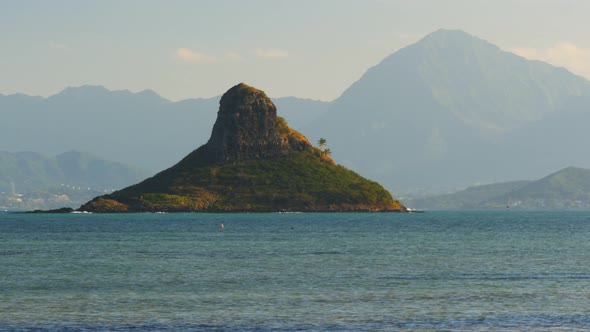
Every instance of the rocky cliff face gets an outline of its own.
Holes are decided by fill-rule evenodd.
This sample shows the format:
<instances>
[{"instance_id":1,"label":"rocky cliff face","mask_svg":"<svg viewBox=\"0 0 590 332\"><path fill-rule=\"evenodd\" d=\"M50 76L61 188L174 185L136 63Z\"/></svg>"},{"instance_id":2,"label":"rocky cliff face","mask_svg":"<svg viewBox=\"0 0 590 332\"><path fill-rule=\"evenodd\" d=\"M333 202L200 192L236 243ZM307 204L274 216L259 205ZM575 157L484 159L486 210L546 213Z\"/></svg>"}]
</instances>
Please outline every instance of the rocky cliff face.
<instances>
[{"instance_id":1,"label":"rocky cliff face","mask_svg":"<svg viewBox=\"0 0 590 332\"><path fill-rule=\"evenodd\" d=\"M206 145L213 160L220 163L229 163L252 159L276 158L287 154L292 151L302 151L311 147L309 141L303 136L289 129L282 119L277 117L276 107L264 92L251 87L245 84L240 83L229 90L221 97L217 120L214 125L211 137Z\"/></svg>"}]
</instances>

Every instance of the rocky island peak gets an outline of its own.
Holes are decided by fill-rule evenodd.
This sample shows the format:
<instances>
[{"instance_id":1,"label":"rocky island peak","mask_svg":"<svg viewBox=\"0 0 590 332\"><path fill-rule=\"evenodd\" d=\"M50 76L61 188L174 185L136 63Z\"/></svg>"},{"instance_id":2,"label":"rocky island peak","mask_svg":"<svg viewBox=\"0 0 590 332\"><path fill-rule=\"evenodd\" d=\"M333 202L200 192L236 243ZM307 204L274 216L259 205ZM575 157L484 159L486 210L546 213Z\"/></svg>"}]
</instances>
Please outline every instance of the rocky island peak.
<instances>
[{"instance_id":1,"label":"rocky island peak","mask_svg":"<svg viewBox=\"0 0 590 332\"><path fill-rule=\"evenodd\" d=\"M277 110L274 104L263 91L254 88L241 82L227 91L221 98L217 119L213 127L211 136L206 145L214 160L221 163L237 162L242 160L272 158L283 156L292 151L301 151L311 148L309 141L302 135L289 128L283 119L277 116Z\"/></svg>"},{"instance_id":2,"label":"rocky island peak","mask_svg":"<svg viewBox=\"0 0 590 332\"><path fill-rule=\"evenodd\" d=\"M98 197L80 207L80 211L99 212L234 212L321 211L345 212L362 211L370 212L385 211L406 211L405 207L392 197L390 193L381 186L334 162L326 151L312 146L305 136L290 128L284 119L278 116L276 107L263 91L241 83L231 88L222 96L216 121L209 141L189 154L177 164L142 182L107 195Z\"/></svg>"}]
</instances>

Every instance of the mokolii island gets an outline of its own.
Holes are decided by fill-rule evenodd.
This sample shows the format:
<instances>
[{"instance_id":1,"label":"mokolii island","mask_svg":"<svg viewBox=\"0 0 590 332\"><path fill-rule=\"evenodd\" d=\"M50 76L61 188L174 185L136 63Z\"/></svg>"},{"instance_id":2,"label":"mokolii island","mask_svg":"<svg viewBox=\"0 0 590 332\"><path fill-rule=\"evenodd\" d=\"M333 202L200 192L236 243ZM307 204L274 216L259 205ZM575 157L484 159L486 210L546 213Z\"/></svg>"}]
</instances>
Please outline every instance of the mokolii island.
<instances>
[{"instance_id":1,"label":"mokolii island","mask_svg":"<svg viewBox=\"0 0 590 332\"><path fill-rule=\"evenodd\" d=\"M241 83L231 88L222 96L216 121L208 142L192 152L175 165L139 183L107 195L96 197L80 207L77 211L107 213L144 212L407 212L406 208L377 182L368 180L356 173L336 163L325 149L314 147L305 136L289 127L284 119L278 116L276 107L263 91Z\"/></svg>"}]
</instances>

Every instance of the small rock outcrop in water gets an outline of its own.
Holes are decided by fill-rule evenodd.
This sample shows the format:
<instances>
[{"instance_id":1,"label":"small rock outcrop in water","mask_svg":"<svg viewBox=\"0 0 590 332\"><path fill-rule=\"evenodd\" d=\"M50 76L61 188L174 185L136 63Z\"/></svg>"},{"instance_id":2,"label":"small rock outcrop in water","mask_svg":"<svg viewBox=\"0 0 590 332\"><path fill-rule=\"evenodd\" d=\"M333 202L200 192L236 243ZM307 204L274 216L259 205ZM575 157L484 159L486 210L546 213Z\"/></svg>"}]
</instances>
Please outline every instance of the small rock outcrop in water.
<instances>
[{"instance_id":1,"label":"small rock outcrop in water","mask_svg":"<svg viewBox=\"0 0 590 332\"><path fill-rule=\"evenodd\" d=\"M28 212L25 213L28 213L39 214L54 213L58 214L67 213L71 213L75 210L69 207L62 207L62 208L47 210L36 210Z\"/></svg>"},{"instance_id":2,"label":"small rock outcrop in water","mask_svg":"<svg viewBox=\"0 0 590 332\"><path fill-rule=\"evenodd\" d=\"M240 83L227 91L221 98L219 112L209 141L172 167L140 183L105 196L98 197L82 206L79 210L94 212L190 212L194 211L227 212L318 211L406 211L405 207L391 197L389 192L377 183L363 178L359 175L335 163L325 152L313 147L303 135L289 128L284 119L277 117L276 107L264 92Z\"/></svg>"}]
</instances>

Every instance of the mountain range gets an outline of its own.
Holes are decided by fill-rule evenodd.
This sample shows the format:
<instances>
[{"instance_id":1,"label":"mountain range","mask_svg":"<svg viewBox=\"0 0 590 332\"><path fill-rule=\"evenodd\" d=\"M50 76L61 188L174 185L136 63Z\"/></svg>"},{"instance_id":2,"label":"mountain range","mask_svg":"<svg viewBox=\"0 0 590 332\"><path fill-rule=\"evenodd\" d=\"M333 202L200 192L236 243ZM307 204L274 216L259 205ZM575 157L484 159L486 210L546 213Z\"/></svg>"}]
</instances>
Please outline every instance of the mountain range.
<instances>
[{"instance_id":1,"label":"mountain range","mask_svg":"<svg viewBox=\"0 0 590 332\"><path fill-rule=\"evenodd\" d=\"M20 94L4 96L0 95L0 115L3 119L0 125L0 131L6 139L0 140L0 150L11 151L33 151L48 155L54 155L66 150L75 150L88 152L106 159L140 167L154 173L171 165L208 138L217 112L219 97L204 99L191 99L173 102L161 97L151 90L134 93L127 91L111 91L101 86L84 86L68 88L49 98L27 96ZM286 119L300 128L327 109L325 102L288 97L274 100Z\"/></svg>"},{"instance_id":2,"label":"mountain range","mask_svg":"<svg viewBox=\"0 0 590 332\"><path fill-rule=\"evenodd\" d=\"M411 196L466 187L471 184L510 181L525 178L537 178L568 165L590 167L590 154L584 153L583 144L590 140L590 133L584 126L590 119L590 82L562 68L523 58L467 33L455 30L438 30L387 57L369 70L333 102L324 102L294 98L272 99L291 126L315 142L321 137L326 139L334 157L344 165L382 184L393 193ZM110 91L102 87L84 86L67 89L49 98L20 95L0 96L0 130L6 139L0 140L0 150L30 150L52 155L68 149L87 151L104 158L142 167L152 172L168 167L206 140L211 131L220 97L172 102L149 90L137 93L126 91Z\"/></svg>"}]
</instances>

